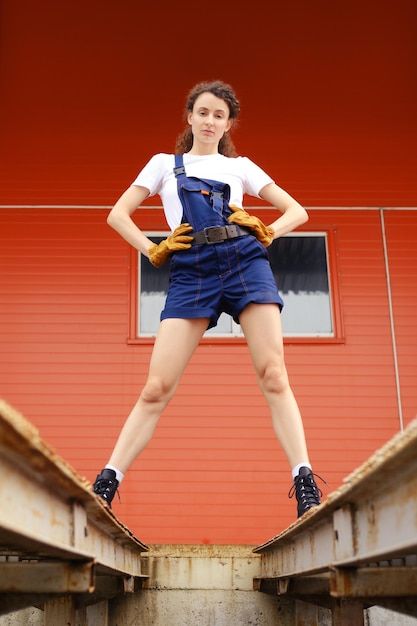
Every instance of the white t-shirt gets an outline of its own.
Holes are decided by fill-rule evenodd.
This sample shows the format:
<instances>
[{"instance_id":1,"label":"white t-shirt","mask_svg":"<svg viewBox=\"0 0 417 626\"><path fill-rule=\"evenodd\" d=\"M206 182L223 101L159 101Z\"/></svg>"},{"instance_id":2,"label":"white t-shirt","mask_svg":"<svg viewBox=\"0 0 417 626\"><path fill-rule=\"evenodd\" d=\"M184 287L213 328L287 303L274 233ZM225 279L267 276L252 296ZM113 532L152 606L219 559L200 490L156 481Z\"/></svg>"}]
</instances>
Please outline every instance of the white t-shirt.
<instances>
[{"instance_id":1,"label":"white t-shirt","mask_svg":"<svg viewBox=\"0 0 417 626\"><path fill-rule=\"evenodd\" d=\"M244 193L259 198L259 193L264 186L275 181L258 166L246 157L229 158L218 153L211 155L195 155L183 154L186 176L215 180L228 184L231 192L230 203L237 206L242 207ZM173 154L158 153L152 157L131 184L144 187L149 190L151 196L158 194L161 198L168 226L173 230L181 223L183 209L177 193L177 180L174 175L175 159Z\"/></svg>"}]
</instances>

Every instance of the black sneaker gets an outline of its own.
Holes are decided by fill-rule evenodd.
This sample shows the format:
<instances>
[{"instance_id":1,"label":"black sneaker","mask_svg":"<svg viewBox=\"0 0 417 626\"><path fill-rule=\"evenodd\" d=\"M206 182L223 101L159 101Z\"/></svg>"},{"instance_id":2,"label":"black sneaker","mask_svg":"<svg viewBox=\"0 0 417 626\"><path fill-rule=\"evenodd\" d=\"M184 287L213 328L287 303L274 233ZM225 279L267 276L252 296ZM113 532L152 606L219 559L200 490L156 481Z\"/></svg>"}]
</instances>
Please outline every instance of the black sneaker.
<instances>
[{"instance_id":1,"label":"black sneaker","mask_svg":"<svg viewBox=\"0 0 417 626\"><path fill-rule=\"evenodd\" d=\"M311 508L319 505L322 494L321 490L317 487L314 476L316 476L325 482L325 481L315 474L307 467L301 467L298 476L294 479L294 483L289 492L288 496L291 498L295 495L298 503L297 509L298 517L300 517Z\"/></svg>"},{"instance_id":2,"label":"black sneaker","mask_svg":"<svg viewBox=\"0 0 417 626\"><path fill-rule=\"evenodd\" d=\"M116 478L116 474L114 470L106 468L97 475L96 480L93 486L94 493L98 494L109 506L111 509L111 503L117 490L118 490L119 482Z\"/></svg>"}]
</instances>

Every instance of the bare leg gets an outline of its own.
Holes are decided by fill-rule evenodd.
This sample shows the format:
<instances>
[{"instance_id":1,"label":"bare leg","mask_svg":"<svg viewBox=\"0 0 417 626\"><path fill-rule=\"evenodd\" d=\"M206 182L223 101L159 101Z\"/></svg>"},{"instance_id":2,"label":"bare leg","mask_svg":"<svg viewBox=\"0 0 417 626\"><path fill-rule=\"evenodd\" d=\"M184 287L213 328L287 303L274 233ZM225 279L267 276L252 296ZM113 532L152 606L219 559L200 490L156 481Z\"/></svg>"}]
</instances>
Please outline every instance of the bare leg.
<instances>
[{"instance_id":1,"label":"bare leg","mask_svg":"<svg viewBox=\"0 0 417 626\"><path fill-rule=\"evenodd\" d=\"M199 343L208 323L207 319L167 319L162 321L156 338L149 369L148 379L137 402L127 419L122 429L110 459L109 463L124 473L149 442L152 437L161 414L175 393L185 368Z\"/></svg>"},{"instance_id":2,"label":"bare leg","mask_svg":"<svg viewBox=\"0 0 417 626\"><path fill-rule=\"evenodd\" d=\"M302 420L298 406L290 386L284 360L284 355L280 315L278 307L273 304L249 304L242 313L239 320L246 338L254 365L260 387L266 399L271 412L274 431L280 442L288 458L291 468L301 463L308 462L308 456Z\"/></svg>"}]
</instances>

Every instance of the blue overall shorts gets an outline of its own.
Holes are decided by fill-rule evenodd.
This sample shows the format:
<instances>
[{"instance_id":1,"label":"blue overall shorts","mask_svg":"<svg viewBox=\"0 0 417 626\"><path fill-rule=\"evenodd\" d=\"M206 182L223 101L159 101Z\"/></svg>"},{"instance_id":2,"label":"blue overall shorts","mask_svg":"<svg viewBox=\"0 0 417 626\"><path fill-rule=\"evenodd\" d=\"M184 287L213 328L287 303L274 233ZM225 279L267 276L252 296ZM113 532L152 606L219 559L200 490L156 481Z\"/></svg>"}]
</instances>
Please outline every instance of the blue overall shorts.
<instances>
[{"instance_id":1,"label":"blue overall shorts","mask_svg":"<svg viewBox=\"0 0 417 626\"><path fill-rule=\"evenodd\" d=\"M178 194L183 208L182 223L187 222L194 228L190 234L194 239L192 247L187 250L175 252L171 257L168 290L165 306L161 314L161 320L168 318L209 318L208 328L215 327L222 312L228 313L238 324L240 314L249 303L276 303L282 310L283 302L278 292L266 249L249 230L227 222L227 218L232 212L229 206L230 189L227 184L217 181L186 176L182 155L176 155L174 172L177 179Z\"/></svg>"}]
</instances>

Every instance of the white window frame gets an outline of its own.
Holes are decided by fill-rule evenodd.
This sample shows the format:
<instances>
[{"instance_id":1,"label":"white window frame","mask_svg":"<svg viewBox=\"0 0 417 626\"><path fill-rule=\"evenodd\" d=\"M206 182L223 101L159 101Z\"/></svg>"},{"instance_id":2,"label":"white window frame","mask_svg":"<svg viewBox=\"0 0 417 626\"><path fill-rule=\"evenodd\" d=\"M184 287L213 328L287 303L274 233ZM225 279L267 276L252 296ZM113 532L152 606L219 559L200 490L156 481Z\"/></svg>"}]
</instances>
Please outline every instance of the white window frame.
<instances>
[{"instance_id":1,"label":"white window frame","mask_svg":"<svg viewBox=\"0 0 417 626\"><path fill-rule=\"evenodd\" d=\"M290 233L284 237L324 237L325 247L328 289L327 301L329 309L326 314L328 317L327 322L329 326L327 330L315 331L289 332L285 330L285 315L292 307L288 294L281 293L284 301L284 308L282 314L284 338L305 340L314 339L336 339L339 333L337 328L335 310L337 306L333 291L334 283L331 272L331 262L329 254L329 230L300 231ZM138 339L155 338L159 322L160 313L164 305L166 293L160 292L152 297L157 304L143 304L141 297L141 262L150 263L138 253L137 266L137 315L136 326ZM218 325L205 333L204 338L211 339L238 339L243 338L243 333L239 324L235 323L230 316L223 314L220 319ZM141 328L141 314L154 316L155 322L152 329L144 332ZM145 232L150 239L157 237L164 238L169 234L165 231L160 230ZM221 330L222 321L230 326L230 331L225 332ZM295 302L294 313L301 307ZM154 269L157 273L162 270Z\"/></svg>"}]
</instances>

